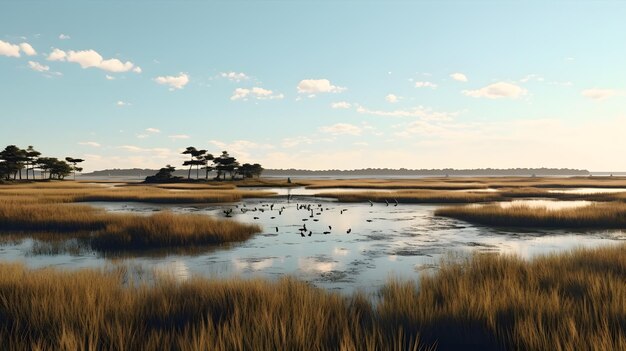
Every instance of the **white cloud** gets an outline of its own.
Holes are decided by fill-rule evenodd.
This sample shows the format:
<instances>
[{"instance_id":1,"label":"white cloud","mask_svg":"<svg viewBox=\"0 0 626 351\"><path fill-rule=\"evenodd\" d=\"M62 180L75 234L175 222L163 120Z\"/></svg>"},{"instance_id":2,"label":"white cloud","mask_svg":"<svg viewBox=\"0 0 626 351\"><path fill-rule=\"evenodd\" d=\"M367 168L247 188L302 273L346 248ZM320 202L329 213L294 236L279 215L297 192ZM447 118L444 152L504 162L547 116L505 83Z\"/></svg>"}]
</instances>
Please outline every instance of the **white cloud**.
<instances>
[{"instance_id":1,"label":"white cloud","mask_svg":"<svg viewBox=\"0 0 626 351\"><path fill-rule=\"evenodd\" d=\"M0 55L11 57L20 57L20 47L17 45L6 42L0 40Z\"/></svg>"},{"instance_id":2,"label":"white cloud","mask_svg":"<svg viewBox=\"0 0 626 351\"><path fill-rule=\"evenodd\" d=\"M233 94L230 98L232 100L237 100L246 98L249 95L250 91L249 89L241 88L236 88Z\"/></svg>"},{"instance_id":3,"label":"white cloud","mask_svg":"<svg viewBox=\"0 0 626 351\"><path fill-rule=\"evenodd\" d=\"M422 87L426 88L430 88L435 89L437 86L437 84L427 81L419 81L415 82L415 87L418 88L422 88Z\"/></svg>"},{"instance_id":4,"label":"white cloud","mask_svg":"<svg viewBox=\"0 0 626 351\"><path fill-rule=\"evenodd\" d=\"M388 94L385 98L386 101L390 103L396 103L400 101L401 97L397 96L394 94Z\"/></svg>"},{"instance_id":5,"label":"white cloud","mask_svg":"<svg viewBox=\"0 0 626 351\"><path fill-rule=\"evenodd\" d=\"M132 71L138 74L142 73L142 68L138 66L137 66L135 67L134 67Z\"/></svg>"},{"instance_id":6,"label":"white cloud","mask_svg":"<svg viewBox=\"0 0 626 351\"><path fill-rule=\"evenodd\" d=\"M67 56L66 52L57 48L54 48L47 58L47 60L52 61L65 61L65 60Z\"/></svg>"},{"instance_id":7,"label":"white cloud","mask_svg":"<svg viewBox=\"0 0 626 351\"><path fill-rule=\"evenodd\" d=\"M220 76L227 79L231 81L238 82L249 79L249 76L242 72L223 72L219 74L221 75Z\"/></svg>"},{"instance_id":8,"label":"white cloud","mask_svg":"<svg viewBox=\"0 0 626 351\"><path fill-rule=\"evenodd\" d=\"M178 89L182 89L186 85L188 84L190 80L188 75L185 73L181 73L177 76L159 76L154 79L158 84L170 86L170 90Z\"/></svg>"},{"instance_id":9,"label":"white cloud","mask_svg":"<svg viewBox=\"0 0 626 351\"><path fill-rule=\"evenodd\" d=\"M37 62L33 61L28 61L29 68L30 68L33 70L40 72L44 72L49 71L49 66L43 65Z\"/></svg>"},{"instance_id":10,"label":"white cloud","mask_svg":"<svg viewBox=\"0 0 626 351\"><path fill-rule=\"evenodd\" d=\"M29 44L25 42L19 44L20 49L28 56L33 56L37 54L36 50Z\"/></svg>"},{"instance_id":11,"label":"white cloud","mask_svg":"<svg viewBox=\"0 0 626 351\"><path fill-rule=\"evenodd\" d=\"M347 109L351 108L352 105L348 102L344 101L339 101L341 102L336 102L331 104L331 107L334 109Z\"/></svg>"},{"instance_id":12,"label":"white cloud","mask_svg":"<svg viewBox=\"0 0 626 351\"><path fill-rule=\"evenodd\" d=\"M297 89L300 94L301 93L313 94L320 93L340 93L348 88L332 85L328 79L306 79L299 82Z\"/></svg>"},{"instance_id":13,"label":"white cloud","mask_svg":"<svg viewBox=\"0 0 626 351\"><path fill-rule=\"evenodd\" d=\"M467 96L478 98L486 98L493 99L506 98L510 98L515 99L527 94L527 90L514 84L505 82L497 82L476 90L463 90L463 94Z\"/></svg>"},{"instance_id":14,"label":"white cloud","mask_svg":"<svg viewBox=\"0 0 626 351\"><path fill-rule=\"evenodd\" d=\"M127 106L131 105L131 103L120 100L119 99L116 103L116 106L122 107L123 106Z\"/></svg>"},{"instance_id":15,"label":"white cloud","mask_svg":"<svg viewBox=\"0 0 626 351\"><path fill-rule=\"evenodd\" d=\"M249 98L254 98L259 100L276 99L281 99L285 98L283 94L276 94L271 90L266 89L258 87L254 87L250 89L244 88L239 88L235 89L235 90L230 98L232 100L246 100Z\"/></svg>"},{"instance_id":16,"label":"white cloud","mask_svg":"<svg viewBox=\"0 0 626 351\"><path fill-rule=\"evenodd\" d=\"M345 123L338 123L333 125L320 127L319 129L321 132L328 133L334 135L360 135L363 130L359 127L351 124Z\"/></svg>"},{"instance_id":17,"label":"white cloud","mask_svg":"<svg viewBox=\"0 0 626 351\"><path fill-rule=\"evenodd\" d=\"M104 60L100 62L99 68L111 72L126 72L130 70L134 70L133 63L129 62L130 61L124 62L119 61L121 60L115 59L110 59L108 60Z\"/></svg>"},{"instance_id":18,"label":"white cloud","mask_svg":"<svg viewBox=\"0 0 626 351\"><path fill-rule=\"evenodd\" d=\"M170 139L175 140L189 139L190 137L189 135L181 134L175 134L177 135L172 135L168 136Z\"/></svg>"},{"instance_id":19,"label":"white cloud","mask_svg":"<svg viewBox=\"0 0 626 351\"><path fill-rule=\"evenodd\" d=\"M102 145L98 143L93 141L87 141L85 142L80 142L77 144L81 145L95 147L99 147Z\"/></svg>"},{"instance_id":20,"label":"white cloud","mask_svg":"<svg viewBox=\"0 0 626 351\"><path fill-rule=\"evenodd\" d=\"M449 76L453 79L457 81L463 82L467 82L468 80L467 76L466 75L462 73L456 72L457 73L453 73Z\"/></svg>"},{"instance_id":21,"label":"white cloud","mask_svg":"<svg viewBox=\"0 0 626 351\"><path fill-rule=\"evenodd\" d=\"M105 75L105 78L108 80L114 80L117 79L113 76L109 75Z\"/></svg>"},{"instance_id":22,"label":"white cloud","mask_svg":"<svg viewBox=\"0 0 626 351\"><path fill-rule=\"evenodd\" d=\"M612 89L603 89L593 88L591 89L587 89L582 91L581 94L585 97L594 100L598 101L610 98L615 96L622 95L625 93Z\"/></svg>"},{"instance_id":23,"label":"white cloud","mask_svg":"<svg viewBox=\"0 0 626 351\"><path fill-rule=\"evenodd\" d=\"M148 128L146 128L145 131L149 133L161 133L161 131L159 129L150 127Z\"/></svg>"},{"instance_id":24,"label":"white cloud","mask_svg":"<svg viewBox=\"0 0 626 351\"><path fill-rule=\"evenodd\" d=\"M366 114L381 116L386 117L417 117L422 118L428 120L446 120L450 119L458 114L457 112L450 113L448 112L439 112L433 111L429 108L427 108L420 106L407 109L389 111L375 110L371 110L366 108L362 106L358 106L356 111L359 113Z\"/></svg>"},{"instance_id":25,"label":"white cloud","mask_svg":"<svg viewBox=\"0 0 626 351\"><path fill-rule=\"evenodd\" d=\"M286 148L290 148L303 144L311 145L314 141L310 138L305 136L298 136L300 137L296 137L284 138L281 143L281 147Z\"/></svg>"},{"instance_id":26,"label":"white cloud","mask_svg":"<svg viewBox=\"0 0 626 351\"><path fill-rule=\"evenodd\" d=\"M84 69L92 67L115 73L127 72L131 70L135 69L135 72L140 73L141 69L137 72L134 64L129 61L123 62L115 58L105 60L97 51L93 50L70 51L66 52L57 48L56 47L47 59L51 61L65 61L79 64Z\"/></svg>"},{"instance_id":27,"label":"white cloud","mask_svg":"<svg viewBox=\"0 0 626 351\"><path fill-rule=\"evenodd\" d=\"M520 78L520 82L525 83L531 81L535 81L542 82L545 80L542 76L535 74L529 74L527 75L521 79Z\"/></svg>"},{"instance_id":28,"label":"white cloud","mask_svg":"<svg viewBox=\"0 0 626 351\"><path fill-rule=\"evenodd\" d=\"M209 143L216 147L219 151L226 150L232 155L239 159L240 163L245 162L257 162L257 157L252 157L252 153L253 154L260 151L274 149L274 146L269 144L259 143L247 140L236 140L229 143L217 140L210 140Z\"/></svg>"},{"instance_id":29,"label":"white cloud","mask_svg":"<svg viewBox=\"0 0 626 351\"><path fill-rule=\"evenodd\" d=\"M68 40L72 38L68 35L62 33L57 37L62 40Z\"/></svg>"}]
</instances>

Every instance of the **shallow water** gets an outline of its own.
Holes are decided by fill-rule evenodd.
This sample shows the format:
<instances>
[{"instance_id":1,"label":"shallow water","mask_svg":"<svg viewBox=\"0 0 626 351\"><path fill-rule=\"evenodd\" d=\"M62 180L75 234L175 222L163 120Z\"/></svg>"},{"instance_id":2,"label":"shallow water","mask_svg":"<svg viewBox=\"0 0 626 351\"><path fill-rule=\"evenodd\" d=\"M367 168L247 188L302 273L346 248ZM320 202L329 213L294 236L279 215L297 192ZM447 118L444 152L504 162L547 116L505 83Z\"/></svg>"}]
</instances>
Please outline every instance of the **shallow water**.
<instances>
[{"instance_id":1,"label":"shallow water","mask_svg":"<svg viewBox=\"0 0 626 351\"><path fill-rule=\"evenodd\" d=\"M212 215L222 217L225 209L234 208L234 220L262 224L264 231L245 242L192 255L178 253L166 255L142 254L124 258L124 262L157 275L168 275L183 280L195 275L211 277L258 277L274 279L288 274L310 282L317 286L348 292L355 290L375 291L391 277L414 279L436 267L440 259L451 254L463 256L477 251L511 253L525 258L582 246L591 247L626 240L626 233L619 231L590 231L534 230L490 228L432 215L437 205L401 204L397 206L384 204L338 203L330 199L305 196L293 196L291 202L285 196L272 199L249 199L237 204L199 205L171 205L103 202L90 204L115 212L128 212L148 214L165 209L180 212ZM83 252L78 254L36 255L32 253L33 240L26 240L18 244L7 244L0 246L0 260L21 260L31 267L55 266L65 268L100 267L117 261L92 252ZM302 237L299 230L305 224L308 236ZM313 213L303 209L297 209L298 205L311 206ZM284 189L264 188L270 192Z\"/></svg>"}]
</instances>

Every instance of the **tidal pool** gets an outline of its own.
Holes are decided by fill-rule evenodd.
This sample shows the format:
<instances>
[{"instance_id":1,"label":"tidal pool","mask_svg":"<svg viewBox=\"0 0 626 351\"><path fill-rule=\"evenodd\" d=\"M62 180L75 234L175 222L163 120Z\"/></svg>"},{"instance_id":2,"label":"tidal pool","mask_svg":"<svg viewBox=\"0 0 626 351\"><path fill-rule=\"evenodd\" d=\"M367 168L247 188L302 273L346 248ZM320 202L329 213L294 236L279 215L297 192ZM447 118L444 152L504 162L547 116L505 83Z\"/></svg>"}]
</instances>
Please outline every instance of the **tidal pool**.
<instances>
[{"instance_id":1,"label":"tidal pool","mask_svg":"<svg viewBox=\"0 0 626 351\"><path fill-rule=\"evenodd\" d=\"M626 233L618 230L580 231L492 228L432 215L438 205L394 204L339 203L331 199L296 195L289 200L286 196L267 199L250 199L234 204L179 205L97 202L89 204L114 212L129 212L147 214L167 209L177 212L193 213L224 217L224 210L233 208L233 220L261 224L264 231L245 242L193 253L135 253L118 257L105 257L94 252L78 251L73 254L35 254L32 247L37 244L31 239L0 246L0 259L7 261L19 260L31 267L51 266L71 269L87 267L102 267L117 261L156 275L169 275L181 281L195 275L210 277L275 278L290 275L324 288L349 292L356 290L375 291L391 277L413 279L436 268L441 259L450 255L463 257L474 252L487 252L516 254L524 258L583 246L590 247L626 240ZM306 226L305 236L300 236L302 226ZM270 192L277 189L264 188Z\"/></svg>"}]
</instances>

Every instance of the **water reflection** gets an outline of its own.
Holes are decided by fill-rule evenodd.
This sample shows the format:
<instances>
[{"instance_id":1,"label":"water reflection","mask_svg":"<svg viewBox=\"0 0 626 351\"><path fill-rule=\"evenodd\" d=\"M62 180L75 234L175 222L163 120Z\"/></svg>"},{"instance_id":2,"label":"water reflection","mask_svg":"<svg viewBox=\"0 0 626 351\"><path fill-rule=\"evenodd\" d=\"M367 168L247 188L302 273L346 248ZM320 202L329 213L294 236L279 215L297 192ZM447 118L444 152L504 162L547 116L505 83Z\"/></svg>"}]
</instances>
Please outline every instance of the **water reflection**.
<instances>
[{"instance_id":1,"label":"water reflection","mask_svg":"<svg viewBox=\"0 0 626 351\"><path fill-rule=\"evenodd\" d=\"M152 271L156 279L172 279L179 282L185 281L189 279L191 275L189 268L185 261L180 259L175 259L175 260L158 263L153 266Z\"/></svg>"},{"instance_id":2,"label":"water reflection","mask_svg":"<svg viewBox=\"0 0 626 351\"><path fill-rule=\"evenodd\" d=\"M238 204L173 205L134 203L91 203L110 211L148 214L165 209L177 212L202 214L223 217L223 210L232 208L234 220L262 225L264 231L245 242L218 249L168 253L161 256L152 256L140 252L124 258L126 264L139 265L149 272L154 269L156 275L171 275L180 280L188 279L190 275L225 278L235 276L244 278L255 277L274 279L286 275L292 275L321 287L349 292L358 289L374 291L384 284L390 276L412 279L436 266L441 258L453 253L465 255L478 251L511 253L527 258L537 255L582 246L591 247L626 240L626 234L621 231L567 231L508 228L491 228L433 215L438 205L424 205L402 204L396 207L383 204L339 203L330 199L298 195L288 201L286 197L263 199L248 199ZM96 253L37 255L29 254L33 240L0 245L0 260L22 260L30 267L56 266L66 268L105 267L111 260ZM547 200L519 200L511 203L556 208L590 205L584 201L563 202ZM304 225L307 229L305 237L300 236ZM283 189L263 188L268 191L287 190Z\"/></svg>"},{"instance_id":3,"label":"water reflection","mask_svg":"<svg viewBox=\"0 0 626 351\"><path fill-rule=\"evenodd\" d=\"M272 267L274 263L275 258L253 258L233 258L232 262L235 270L240 273L246 273L263 270Z\"/></svg>"}]
</instances>

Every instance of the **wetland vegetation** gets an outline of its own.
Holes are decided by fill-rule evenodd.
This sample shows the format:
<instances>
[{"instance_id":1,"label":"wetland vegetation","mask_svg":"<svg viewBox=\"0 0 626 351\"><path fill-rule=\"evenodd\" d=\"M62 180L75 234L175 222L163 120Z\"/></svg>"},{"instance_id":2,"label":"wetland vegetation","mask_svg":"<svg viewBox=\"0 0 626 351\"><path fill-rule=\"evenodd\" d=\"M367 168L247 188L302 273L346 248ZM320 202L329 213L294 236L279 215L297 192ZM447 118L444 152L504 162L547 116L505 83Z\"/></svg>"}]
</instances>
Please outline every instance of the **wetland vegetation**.
<instances>
[{"instance_id":1,"label":"wetland vegetation","mask_svg":"<svg viewBox=\"0 0 626 351\"><path fill-rule=\"evenodd\" d=\"M583 249L539 258L529 262L511 256L477 255L465 261L443 261L438 271L431 275L423 275L419 282L392 280L383 287L376 301L360 293L347 296L322 290L291 278L284 278L277 281L194 279L180 283L163 277L150 285L133 283L127 269L60 271L53 269L30 270L19 264L0 264L0 312L3 322L0 328L0 340L10 349L70 350L167 349L258 350L294 349L323 350L437 349L517 350L617 350L626 348L626 286L622 278L626 275L626 246L620 245L598 249Z\"/></svg>"}]
</instances>

